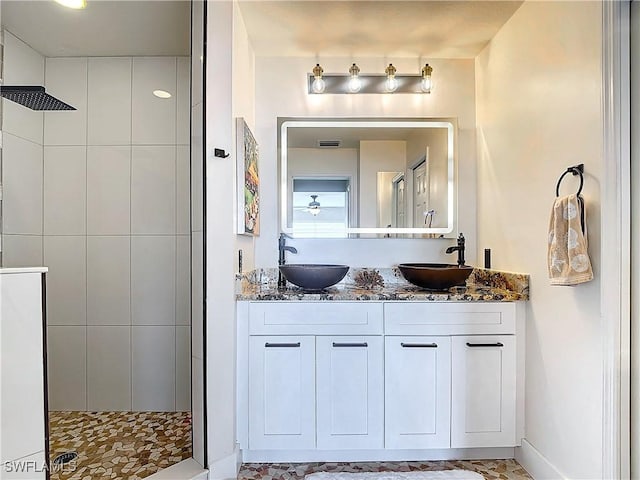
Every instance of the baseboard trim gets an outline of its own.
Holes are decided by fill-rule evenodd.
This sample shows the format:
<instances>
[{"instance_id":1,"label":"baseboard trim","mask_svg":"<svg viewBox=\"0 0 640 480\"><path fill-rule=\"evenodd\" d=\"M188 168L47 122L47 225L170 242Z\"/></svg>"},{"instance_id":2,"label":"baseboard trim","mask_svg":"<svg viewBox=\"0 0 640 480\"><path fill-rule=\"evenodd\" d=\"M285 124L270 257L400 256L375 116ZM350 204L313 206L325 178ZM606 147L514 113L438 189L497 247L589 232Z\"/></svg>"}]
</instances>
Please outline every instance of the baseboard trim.
<instances>
[{"instance_id":1,"label":"baseboard trim","mask_svg":"<svg viewBox=\"0 0 640 480\"><path fill-rule=\"evenodd\" d=\"M514 458L514 447L505 447L503 448L438 449L420 450L391 450L387 449L373 450L291 450L242 450L242 458L244 462L257 463L310 462L351 462L384 461L408 461L453 460L474 460L490 458L495 459L507 459Z\"/></svg>"},{"instance_id":2,"label":"baseboard trim","mask_svg":"<svg viewBox=\"0 0 640 480\"><path fill-rule=\"evenodd\" d=\"M239 472L241 464L241 457L238 445L236 446L233 453L223 458L211 463L209 466L209 480L236 480Z\"/></svg>"},{"instance_id":3,"label":"baseboard trim","mask_svg":"<svg viewBox=\"0 0 640 480\"><path fill-rule=\"evenodd\" d=\"M552 464L531 444L527 440L523 439L522 446L515 449L515 458L522 467L536 480L568 480L568 478L564 475Z\"/></svg>"}]
</instances>

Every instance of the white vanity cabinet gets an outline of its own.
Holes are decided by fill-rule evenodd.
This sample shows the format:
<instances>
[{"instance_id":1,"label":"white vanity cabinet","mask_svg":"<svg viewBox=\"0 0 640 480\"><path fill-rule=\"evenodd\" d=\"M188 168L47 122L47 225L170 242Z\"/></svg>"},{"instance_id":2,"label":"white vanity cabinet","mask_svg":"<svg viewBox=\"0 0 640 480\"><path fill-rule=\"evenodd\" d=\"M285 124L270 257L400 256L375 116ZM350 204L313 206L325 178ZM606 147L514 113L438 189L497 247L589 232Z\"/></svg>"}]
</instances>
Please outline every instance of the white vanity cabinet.
<instances>
[{"instance_id":1,"label":"white vanity cabinet","mask_svg":"<svg viewBox=\"0 0 640 480\"><path fill-rule=\"evenodd\" d=\"M520 442L516 437L516 390L516 340L514 335L476 335L452 337L451 388L452 403L451 420L451 446L459 448L493 446L498 447L515 445Z\"/></svg>"},{"instance_id":2,"label":"white vanity cabinet","mask_svg":"<svg viewBox=\"0 0 640 480\"><path fill-rule=\"evenodd\" d=\"M383 365L383 342L381 336L316 336L317 436L317 448L326 450L343 449L379 449L384 447L384 388Z\"/></svg>"},{"instance_id":3,"label":"white vanity cabinet","mask_svg":"<svg viewBox=\"0 0 640 480\"><path fill-rule=\"evenodd\" d=\"M249 424L251 425L249 443L252 449L304 449L315 448L315 343L313 337L303 336L252 336L249 340L249 382L251 394L249 398Z\"/></svg>"},{"instance_id":4,"label":"white vanity cabinet","mask_svg":"<svg viewBox=\"0 0 640 480\"><path fill-rule=\"evenodd\" d=\"M451 341L449 337L411 336L386 336L385 344L385 448L406 449L449 448L450 444L451 360Z\"/></svg>"},{"instance_id":5,"label":"white vanity cabinet","mask_svg":"<svg viewBox=\"0 0 640 480\"><path fill-rule=\"evenodd\" d=\"M301 302L253 302L245 305L248 323L248 381L245 392L248 424L239 419L239 425L244 425L249 450L305 450L376 449L384 447L384 405L382 307L381 303ZM239 356L239 372L244 362ZM240 378L239 385L245 384Z\"/></svg>"},{"instance_id":6,"label":"white vanity cabinet","mask_svg":"<svg viewBox=\"0 0 640 480\"><path fill-rule=\"evenodd\" d=\"M466 458L504 458L513 454L513 447L519 445L524 432L524 306L522 302L339 301L275 301L238 302L238 437L245 461L346 461Z\"/></svg>"}]
</instances>

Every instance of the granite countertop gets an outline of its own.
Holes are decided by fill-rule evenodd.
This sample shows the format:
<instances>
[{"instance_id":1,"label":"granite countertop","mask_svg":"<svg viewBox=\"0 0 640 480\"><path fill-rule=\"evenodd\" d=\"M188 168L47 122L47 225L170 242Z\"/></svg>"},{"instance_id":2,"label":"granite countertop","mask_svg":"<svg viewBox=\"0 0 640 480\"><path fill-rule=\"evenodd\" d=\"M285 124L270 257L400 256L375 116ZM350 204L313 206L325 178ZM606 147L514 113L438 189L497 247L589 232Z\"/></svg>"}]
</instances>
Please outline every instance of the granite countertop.
<instances>
[{"instance_id":1,"label":"granite countertop","mask_svg":"<svg viewBox=\"0 0 640 480\"><path fill-rule=\"evenodd\" d=\"M255 270L237 277L236 296L237 301L416 301L451 302L498 301L509 302L529 299L529 275L474 268L465 286L453 287L447 291L439 292L425 290L407 283L396 268L352 268L343 281L320 292L307 292L289 283L285 289L277 289L277 268L268 268Z\"/></svg>"}]
</instances>

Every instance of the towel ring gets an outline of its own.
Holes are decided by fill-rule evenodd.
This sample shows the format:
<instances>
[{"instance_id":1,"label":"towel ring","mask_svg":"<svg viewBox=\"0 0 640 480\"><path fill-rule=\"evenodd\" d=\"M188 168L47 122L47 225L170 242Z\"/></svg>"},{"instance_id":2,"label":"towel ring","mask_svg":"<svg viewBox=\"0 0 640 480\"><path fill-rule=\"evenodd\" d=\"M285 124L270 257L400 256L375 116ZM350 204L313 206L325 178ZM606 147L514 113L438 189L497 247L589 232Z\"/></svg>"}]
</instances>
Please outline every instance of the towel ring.
<instances>
[{"instance_id":1,"label":"towel ring","mask_svg":"<svg viewBox=\"0 0 640 480\"><path fill-rule=\"evenodd\" d=\"M580 175L580 183L579 188L576 194L578 196L580 196L583 186L584 180L583 176L584 168L584 164L579 164L579 165L568 167L566 171L562 174L557 183L556 190L556 197L560 196L559 195L559 191L560 185L564 177L569 173L575 176Z\"/></svg>"}]
</instances>

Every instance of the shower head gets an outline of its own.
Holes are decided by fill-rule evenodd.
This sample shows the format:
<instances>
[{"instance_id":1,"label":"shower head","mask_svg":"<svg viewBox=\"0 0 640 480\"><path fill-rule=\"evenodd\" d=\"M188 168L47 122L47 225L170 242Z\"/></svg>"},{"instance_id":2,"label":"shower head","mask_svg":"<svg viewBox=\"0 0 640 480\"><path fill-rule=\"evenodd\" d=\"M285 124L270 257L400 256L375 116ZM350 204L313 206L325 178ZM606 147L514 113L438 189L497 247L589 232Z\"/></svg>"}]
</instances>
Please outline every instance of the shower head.
<instances>
[{"instance_id":1,"label":"shower head","mask_svg":"<svg viewBox=\"0 0 640 480\"><path fill-rule=\"evenodd\" d=\"M46 93L44 87L40 86L0 86L0 95L3 97L20 104L33 110L42 111L71 110L77 109Z\"/></svg>"}]
</instances>

